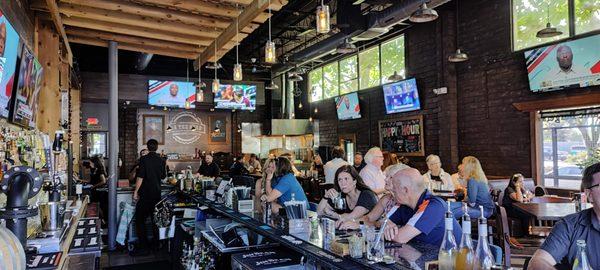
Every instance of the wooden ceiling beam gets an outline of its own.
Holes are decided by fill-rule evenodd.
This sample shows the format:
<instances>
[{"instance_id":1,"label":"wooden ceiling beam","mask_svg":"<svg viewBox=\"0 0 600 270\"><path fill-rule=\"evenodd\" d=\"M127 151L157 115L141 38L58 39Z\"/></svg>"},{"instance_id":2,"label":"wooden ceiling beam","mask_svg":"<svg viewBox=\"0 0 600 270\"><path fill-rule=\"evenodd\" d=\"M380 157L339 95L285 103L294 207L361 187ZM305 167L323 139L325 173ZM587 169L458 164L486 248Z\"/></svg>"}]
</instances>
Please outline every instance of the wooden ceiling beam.
<instances>
[{"instance_id":1,"label":"wooden ceiling beam","mask_svg":"<svg viewBox=\"0 0 600 270\"><path fill-rule=\"evenodd\" d=\"M72 27L67 27L66 32L68 36L86 37L108 41L115 41L121 43L125 43L143 46L149 46L159 48L164 48L168 50L181 51L193 53L201 53L206 48L203 46L197 46L186 44L171 42L167 42L160 40L139 37L117 34L101 31Z\"/></svg>"},{"instance_id":2,"label":"wooden ceiling beam","mask_svg":"<svg viewBox=\"0 0 600 270\"><path fill-rule=\"evenodd\" d=\"M72 57L72 53L66 33L64 27L62 20L60 15L58 6L55 0L46 0L46 4L48 9L49 9L50 15L55 26L56 30L59 34L64 43L67 53L67 61L71 67L73 63Z\"/></svg>"},{"instance_id":3,"label":"wooden ceiling beam","mask_svg":"<svg viewBox=\"0 0 600 270\"><path fill-rule=\"evenodd\" d=\"M198 55L194 53L186 53L178 51L168 50L161 48L157 48L149 46L140 45L123 43L118 43L118 48L124 50L154 54L187 59L192 59ZM104 40L86 37L81 37L71 36L72 43L75 43L89 45L103 47L108 47L108 42Z\"/></svg>"},{"instance_id":4,"label":"wooden ceiling beam","mask_svg":"<svg viewBox=\"0 0 600 270\"><path fill-rule=\"evenodd\" d=\"M193 12L195 13L213 15L231 18L234 18L238 16L239 12L236 8L226 4L221 4L208 2L200 0L130 0L137 3L152 5L161 7L172 8L180 10Z\"/></svg>"},{"instance_id":5,"label":"wooden ceiling beam","mask_svg":"<svg viewBox=\"0 0 600 270\"><path fill-rule=\"evenodd\" d=\"M112 11L70 4L63 4L59 5L60 14L61 13L68 17L76 17L112 23L113 22L117 22L121 24L142 27L155 30L160 30L173 33L177 33L200 37L213 38L217 37L220 32L213 29L201 29L196 26L192 26L180 23L160 20L148 17L133 15L117 11Z\"/></svg>"}]
</instances>

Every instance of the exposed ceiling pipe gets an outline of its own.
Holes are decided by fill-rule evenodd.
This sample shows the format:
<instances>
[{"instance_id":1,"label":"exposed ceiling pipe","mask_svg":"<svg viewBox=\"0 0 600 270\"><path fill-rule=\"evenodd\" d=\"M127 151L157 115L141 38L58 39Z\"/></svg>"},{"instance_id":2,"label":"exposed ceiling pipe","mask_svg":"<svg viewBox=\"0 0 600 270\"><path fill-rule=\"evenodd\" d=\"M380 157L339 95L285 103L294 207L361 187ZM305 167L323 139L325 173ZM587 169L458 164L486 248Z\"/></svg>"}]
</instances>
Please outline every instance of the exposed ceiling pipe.
<instances>
[{"instance_id":1,"label":"exposed ceiling pipe","mask_svg":"<svg viewBox=\"0 0 600 270\"><path fill-rule=\"evenodd\" d=\"M144 53L140 53L136 61L136 68L138 71L142 71L147 68L147 67L151 60L154 54Z\"/></svg>"}]
</instances>

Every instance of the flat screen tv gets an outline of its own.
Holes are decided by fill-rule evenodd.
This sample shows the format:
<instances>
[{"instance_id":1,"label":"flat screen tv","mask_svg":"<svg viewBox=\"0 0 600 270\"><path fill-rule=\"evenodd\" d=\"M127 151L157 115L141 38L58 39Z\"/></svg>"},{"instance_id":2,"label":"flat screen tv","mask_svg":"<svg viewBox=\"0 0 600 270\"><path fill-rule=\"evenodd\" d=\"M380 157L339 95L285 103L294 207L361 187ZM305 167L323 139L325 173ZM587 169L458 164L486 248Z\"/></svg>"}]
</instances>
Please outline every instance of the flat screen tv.
<instances>
[{"instance_id":1,"label":"flat screen tv","mask_svg":"<svg viewBox=\"0 0 600 270\"><path fill-rule=\"evenodd\" d=\"M14 94L14 108L12 114L12 122L18 125L25 127L35 128L36 124L36 116L39 103L38 99L42 84L42 76L43 70L41 65L27 46L23 45L16 88Z\"/></svg>"},{"instance_id":2,"label":"flat screen tv","mask_svg":"<svg viewBox=\"0 0 600 270\"><path fill-rule=\"evenodd\" d=\"M596 35L587 37L530 50L524 52L525 56L530 88L534 92L544 92L564 89L586 87L594 85L600 85L600 35Z\"/></svg>"},{"instance_id":3,"label":"flat screen tv","mask_svg":"<svg viewBox=\"0 0 600 270\"><path fill-rule=\"evenodd\" d=\"M193 82L171 81L149 80L148 83L148 105L178 108L185 108L185 102L190 101L190 108L195 108L195 97L196 89Z\"/></svg>"},{"instance_id":4,"label":"flat screen tv","mask_svg":"<svg viewBox=\"0 0 600 270\"><path fill-rule=\"evenodd\" d=\"M390 114L404 112L419 110L420 108L420 102L419 97L418 90L415 78L405 80L383 85L383 90L385 106L387 114Z\"/></svg>"},{"instance_id":5,"label":"flat screen tv","mask_svg":"<svg viewBox=\"0 0 600 270\"><path fill-rule=\"evenodd\" d=\"M219 91L214 95L215 108L222 109L254 110L256 106L256 97L257 87L256 85L234 84L221 84L219 87Z\"/></svg>"},{"instance_id":6,"label":"flat screen tv","mask_svg":"<svg viewBox=\"0 0 600 270\"><path fill-rule=\"evenodd\" d=\"M338 119L341 120L357 119L361 118L360 108L358 96L356 92L355 92L344 95L335 98L336 108Z\"/></svg>"},{"instance_id":7,"label":"flat screen tv","mask_svg":"<svg viewBox=\"0 0 600 270\"><path fill-rule=\"evenodd\" d=\"M12 108L10 102L12 95L15 77L16 66L20 48L19 45L19 36L4 14L0 10L0 117L9 118L9 113Z\"/></svg>"}]
</instances>

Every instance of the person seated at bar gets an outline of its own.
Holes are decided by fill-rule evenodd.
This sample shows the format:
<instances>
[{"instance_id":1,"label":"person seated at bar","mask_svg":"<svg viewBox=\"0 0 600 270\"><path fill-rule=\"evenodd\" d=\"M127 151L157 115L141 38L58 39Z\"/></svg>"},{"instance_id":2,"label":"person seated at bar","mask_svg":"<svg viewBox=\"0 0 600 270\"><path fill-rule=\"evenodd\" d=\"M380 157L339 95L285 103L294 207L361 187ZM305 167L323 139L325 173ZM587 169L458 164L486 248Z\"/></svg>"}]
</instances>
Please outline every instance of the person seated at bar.
<instances>
[{"instance_id":1,"label":"person seated at bar","mask_svg":"<svg viewBox=\"0 0 600 270\"><path fill-rule=\"evenodd\" d=\"M250 173L249 172L245 166L244 164L244 160L243 156L239 156L234 158L234 161L230 168L229 172L229 176L237 176L242 175Z\"/></svg>"},{"instance_id":2,"label":"person seated at bar","mask_svg":"<svg viewBox=\"0 0 600 270\"><path fill-rule=\"evenodd\" d=\"M377 197L363 181L353 166L347 165L341 167L337 170L334 182L334 188L326 191L324 197L320 202L317 208L318 215L325 215L337 219L336 225L339 225L348 220L355 220L363 216L373 209L377 202ZM343 209L339 209L335 202L339 199L344 201Z\"/></svg>"},{"instance_id":3,"label":"person seated at bar","mask_svg":"<svg viewBox=\"0 0 600 270\"><path fill-rule=\"evenodd\" d=\"M487 219L494 213L495 205L491 197L488 185L488 182L484 172L478 159L472 156L468 156L463 158L461 165L459 167L460 174L467 180L467 190L466 197L463 201L467 202L468 210L468 214L472 217L479 217L481 214L479 206L483 206L484 210L484 215ZM464 211L462 202L452 202L452 211L455 217L460 217L464 215Z\"/></svg>"},{"instance_id":4,"label":"person seated at bar","mask_svg":"<svg viewBox=\"0 0 600 270\"><path fill-rule=\"evenodd\" d=\"M260 173L262 169L257 157L256 154L252 153L253 154L250 154L248 162L247 161L246 167L251 174L258 174Z\"/></svg>"},{"instance_id":5,"label":"person seated at bar","mask_svg":"<svg viewBox=\"0 0 600 270\"><path fill-rule=\"evenodd\" d=\"M129 177L128 177L130 184L134 184L136 179L136 176L139 171L139 160L148 153L148 150L146 149L142 149L139 154L139 157L136 163L129 172Z\"/></svg>"},{"instance_id":6,"label":"person seated at bar","mask_svg":"<svg viewBox=\"0 0 600 270\"><path fill-rule=\"evenodd\" d=\"M382 151L377 147L373 147L367 152L365 156L365 160L367 165L361 170L360 175L366 185L370 187L372 191L376 193L380 199L382 197L385 191L385 176L381 169L384 159Z\"/></svg>"},{"instance_id":7,"label":"person seated at bar","mask_svg":"<svg viewBox=\"0 0 600 270\"><path fill-rule=\"evenodd\" d=\"M396 203L399 207L391 215L384 230L384 235L386 240L404 244L414 239L414 240L438 246L441 244L445 230L445 224L444 219L447 208L447 203L440 198L432 195L426 188L425 184L419 171L413 168L406 168L398 171L392 176L390 185L393 192L393 197ZM456 219L453 219L453 231L455 239L460 239L462 233L461 228Z\"/></svg>"},{"instance_id":8,"label":"person seated at bar","mask_svg":"<svg viewBox=\"0 0 600 270\"><path fill-rule=\"evenodd\" d=\"M426 159L426 163L428 168L428 172L423 175L423 178L427 186L436 186L432 183L439 183L440 186L443 187L442 190L446 190L453 191L455 187L454 186L451 175L447 173L443 170L441 161L438 155L430 154Z\"/></svg>"},{"instance_id":9,"label":"person seated at bar","mask_svg":"<svg viewBox=\"0 0 600 270\"><path fill-rule=\"evenodd\" d=\"M391 166L399 163L398 157L395 153L391 153L386 151L381 153L383 154L383 164L381 168L383 172L385 169Z\"/></svg>"},{"instance_id":10,"label":"person seated at bar","mask_svg":"<svg viewBox=\"0 0 600 270\"><path fill-rule=\"evenodd\" d=\"M294 162L295 158L292 153L284 153L279 156L281 156L286 158L291 161L292 167L292 171L295 176L300 176L301 174L299 170L295 167Z\"/></svg>"},{"instance_id":11,"label":"person seated at bar","mask_svg":"<svg viewBox=\"0 0 600 270\"><path fill-rule=\"evenodd\" d=\"M356 152L354 155L353 167L354 167L356 171L360 173L360 172L366 165L365 160L364 162L363 156L361 152Z\"/></svg>"},{"instance_id":12,"label":"person seated at bar","mask_svg":"<svg viewBox=\"0 0 600 270\"><path fill-rule=\"evenodd\" d=\"M600 256L598 256L598 251L600 247L600 202L600 170L600 162L589 166L584 170L581 184L581 188L593 207L567 216L563 218L555 224L551 232L539 249L534 254L528 266L529 270L548 269L564 269L571 269L578 255L578 247L577 242L581 240L585 240L587 259L590 266L594 269L600 269Z\"/></svg>"},{"instance_id":13,"label":"person seated at bar","mask_svg":"<svg viewBox=\"0 0 600 270\"><path fill-rule=\"evenodd\" d=\"M257 209L261 209L261 214L262 212L262 204L260 200L261 196L265 194L266 194L266 183L267 175L269 174L273 174L276 170L276 160L273 158L268 158L263 165L264 170L263 170L262 174L262 178L257 180L255 184L255 206Z\"/></svg>"},{"instance_id":14,"label":"person seated at bar","mask_svg":"<svg viewBox=\"0 0 600 270\"><path fill-rule=\"evenodd\" d=\"M276 159L276 168L274 172L267 171L265 183L266 194L261 196L261 201L271 203L273 213L278 213L280 208L288 201L294 199L297 201L305 201L308 207L308 201L304 191L301 185L293 174L291 161L285 157L281 156Z\"/></svg>"},{"instance_id":15,"label":"person seated at bar","mask_svg":"<svg viewBox=\"0 0 600 270\"><path fill-rule=\"evenodd\" d=\"M324 166L325 183L329 184L333 184L334 183L335 175L336 171L341 167L345 165L349 165L347 161L345 159L344 161L345 153L345 152L343 148L339 146L335 146L332 151L332 160L328 161Z\"/></svg>"},{"instance_id":16,"label":"person seated at bar","mask_svg":"<svg viewBox=\"0 0 600 270\"><path fill-rule=\"evenodd\" d=\"M323 174L324 176L324 165L321 156L318 154L316 154L313 159L313 161L311 165L311 171L317 171L318 175L322 176Z\"/></svg>"},{"instance_id":17,"label":"person seated at bar","mask_svg":"<svg viewBox=\"0 0 600 270\"><path fill-rule=\"evenodd\" d=\"M220 175L220 171L219 166L215 163L213 162L213 158L212 154L207 153L205 157L204 161L202 164L199 168L197 173L203 176L210 177L217 177Z\"/></svg>"}]
</instances>

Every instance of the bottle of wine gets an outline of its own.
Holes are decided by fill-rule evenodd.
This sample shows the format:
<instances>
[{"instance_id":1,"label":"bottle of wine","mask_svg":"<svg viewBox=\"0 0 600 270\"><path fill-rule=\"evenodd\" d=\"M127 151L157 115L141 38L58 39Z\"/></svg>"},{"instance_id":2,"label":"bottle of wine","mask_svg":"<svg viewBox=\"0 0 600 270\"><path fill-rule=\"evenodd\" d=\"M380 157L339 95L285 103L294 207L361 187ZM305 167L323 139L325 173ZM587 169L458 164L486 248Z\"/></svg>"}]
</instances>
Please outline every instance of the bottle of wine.
<instances>
[{"instance_id":1,"label":"bottle of wine","mask_svg":"<svg viewBox=\"0 0 600 270\"><path fill-rule=\"evenodd\" d=\"M456 242L454 237L453 230L453 226L454 218L452 213L450 209L450 202L448 202L448 209L445 215L445 231L443 239L438 255L438 265L440 270L453 270L455 265L456 256L458 251Z\"/></svg>"},{"instance_id":2,"label":"bottle of wine","mask_svg":"<svg viewBox=\"0 0 600 270\"><path fill-rule=\"evenodd\" d=\"M487 239L487 220L484 216L483 206L480 206L481 215L478 222L478 241L475 254L475 265L474 269L482 270L486 270L491 269L494 264L495 264L493 255L492 255Z\"/></svg>"},{"instance_id":3,"label":"bottle of wine","mask_svg":"<svg viewBox=\"0 0 600 270\"><path fill-rule=\"evenodd\" d=\"M462 227L462 233L461 240L458 253L457 255L455 269L460 270L468 270L473 269L475 254L471 237L471 219L468 213L468 208L466 204L467 203L463 203L464 214L461 219Z\"/></svg>"},{"instance_id":4,"label":"bottle of wine","mask_svg":"<svg viewBox=\"0 0 600 270\"><path fill-rule=\"evenodd\" d=\"M591 267L587 258L585 250L586 248L586 241L584 240L577 240L577 248L578 246L577 256L575 259L572 269L575 270L592 270L592 267Z\"/></svg>"}]
</instances>

